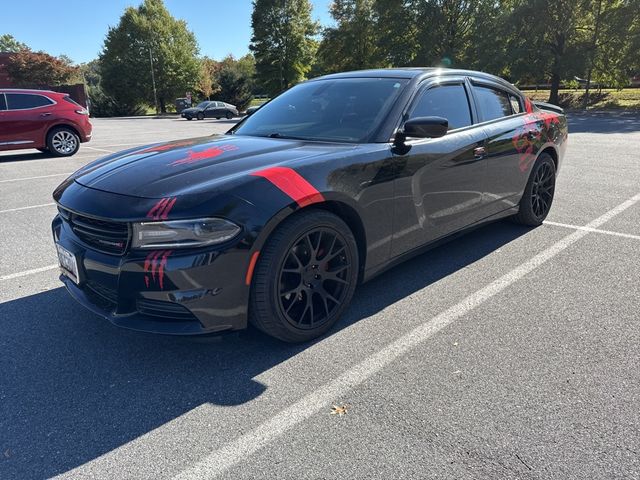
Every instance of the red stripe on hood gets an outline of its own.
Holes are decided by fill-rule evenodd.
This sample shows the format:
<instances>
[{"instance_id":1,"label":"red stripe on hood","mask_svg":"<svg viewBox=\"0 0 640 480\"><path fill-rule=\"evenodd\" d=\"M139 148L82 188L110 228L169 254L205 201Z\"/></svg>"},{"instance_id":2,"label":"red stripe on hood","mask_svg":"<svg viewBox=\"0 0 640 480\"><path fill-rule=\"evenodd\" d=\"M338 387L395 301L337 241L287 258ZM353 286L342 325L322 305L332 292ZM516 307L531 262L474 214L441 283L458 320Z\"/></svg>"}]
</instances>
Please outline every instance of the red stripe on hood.
<instances>
[{"instance_id":1,"label":"red stripe on hood","mask_svg":"<svg viewBox=\"0 0 640 480\"><path fill-rule=\"evenodd\" d=\"M252 176L258 176L266 179L297 203L301 207L324 201L323 195L311 184L294 170L286 167L273 167L251 173Z\"/></svg>"}]
</instances>

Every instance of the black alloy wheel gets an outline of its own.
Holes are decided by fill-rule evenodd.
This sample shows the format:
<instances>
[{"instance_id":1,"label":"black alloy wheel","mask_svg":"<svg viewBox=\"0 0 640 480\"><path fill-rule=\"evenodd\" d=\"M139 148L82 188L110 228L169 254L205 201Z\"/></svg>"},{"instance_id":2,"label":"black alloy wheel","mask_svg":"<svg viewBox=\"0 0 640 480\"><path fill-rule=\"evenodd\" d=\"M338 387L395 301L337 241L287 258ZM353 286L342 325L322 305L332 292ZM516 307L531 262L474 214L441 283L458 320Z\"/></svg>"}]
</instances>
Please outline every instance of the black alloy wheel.
<instances>
[{"instance_id":1,"label":"black alloy wheel","mask_svg":"<svg viewBox=\"0 0 640 480\"><path fill-rule=\"evenodd\" d=\"M341 305L347 292L352 264L346 252L346 241L337 231L321 226L306 233L291 246L279 273L279 306L283 315L292 326L302 329L309 329L320 326L329 320L335 309Z\"/></svg>"},{"instance_id":2,"label":"black alloy wheel","mask_svg":"<svg viewBox=\"0 0 640 480\"><path fill-rule=\"evenodd\" d=\"M539 218L545 218L547 215L551 206L554 192L555 182L555 173L549 163L543 163L535 173L532 187L531 198L531 206L534 214Z\"/></svg>"},{"instance_id":3,"label":"black alloy wheel","mask_svg":"<svg viewBox=\"0 0 640 480\"><path fill-rule=\"evenodd\" d=\"M355 289L358 270L358 258L356 242L348 226L338 217L328 212L317 210L295 215L287 220L274 233L260 255L253 282L250 306L250 319L254 325L268 334L287 342L298 342L310 340L321 335L334 325L348 305Z\"/></svg>"},{"instance_id":4,"label":"black alloy wheel","mask_svg":"<svg viewBox=\"0 0 640 480\"><path fill-rule=\"evenodd\" d=\"M556 171L555 164L552 158L546 153L542 153L537 160L533 167L522 197L519 204L519 212L512 219L518 223L531 226L537 226L543 223L549 212L552 205L555 191Z\"/></svg>"}]
</instances>

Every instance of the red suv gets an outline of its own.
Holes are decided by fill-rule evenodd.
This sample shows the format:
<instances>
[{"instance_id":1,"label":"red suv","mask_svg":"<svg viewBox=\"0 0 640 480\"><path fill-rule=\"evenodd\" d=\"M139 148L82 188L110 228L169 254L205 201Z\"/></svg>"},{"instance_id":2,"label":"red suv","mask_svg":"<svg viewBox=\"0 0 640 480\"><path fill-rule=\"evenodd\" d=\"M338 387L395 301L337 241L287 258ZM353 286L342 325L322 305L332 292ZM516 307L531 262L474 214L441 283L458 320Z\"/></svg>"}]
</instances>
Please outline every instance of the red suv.
<instances>
[{"instance_id":1,"label":"red suv","mask_svg":"<svg viewBox=\"0 0 640 480\"><path fill-rule=\"evenodd\" d=\"M50 91L18 89L0 89L0 151L7 150L35 148L43 152L48 152L57 156L69 156L74 154L78 151L80 143L90 141L92 129L87 110L70 98L69 94Z\"/></svg>"}]
</instances>

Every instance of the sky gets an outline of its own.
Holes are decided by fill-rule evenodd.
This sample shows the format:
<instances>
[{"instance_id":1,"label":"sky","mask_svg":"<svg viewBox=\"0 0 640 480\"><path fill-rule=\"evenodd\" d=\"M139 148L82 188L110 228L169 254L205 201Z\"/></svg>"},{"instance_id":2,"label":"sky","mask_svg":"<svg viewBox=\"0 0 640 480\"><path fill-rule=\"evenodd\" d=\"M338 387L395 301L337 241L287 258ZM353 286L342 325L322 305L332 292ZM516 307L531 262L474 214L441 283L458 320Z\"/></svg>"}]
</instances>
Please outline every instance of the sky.
<instances>
[{"instance_id":1,"label":"sky","mask_svg":"<svg viewBox=\"0 0 640 480\"><path fill-rule=\"evenodd\" d=\"M116 25L126 6L138 6L142 0L66 0L60 3L49 0L2 0L2 13L0 17L0 34L8 33L34 50L42 50L53 55L67 54L76 64L86 62L96 58L101 50L108 27ZM195 35L200 47L200 53L219 60L230 53L237 57L247 54L251 35L250 17L252 10L252 0L165 0L165 5L174 17L185 20ZM312 0L313 18L325 25L332 23L328 11L331 0ZM25 12L35 13L27 16Z\"/></svg>"}]
</instances>

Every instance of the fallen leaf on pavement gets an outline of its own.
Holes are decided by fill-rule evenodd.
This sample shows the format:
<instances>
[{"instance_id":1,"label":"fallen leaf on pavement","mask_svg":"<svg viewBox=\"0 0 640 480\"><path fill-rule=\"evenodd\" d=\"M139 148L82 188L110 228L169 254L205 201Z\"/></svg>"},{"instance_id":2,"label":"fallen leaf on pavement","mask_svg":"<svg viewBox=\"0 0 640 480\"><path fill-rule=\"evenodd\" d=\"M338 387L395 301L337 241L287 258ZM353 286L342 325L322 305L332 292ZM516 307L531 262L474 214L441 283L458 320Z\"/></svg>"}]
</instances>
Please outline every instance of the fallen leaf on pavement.
<instances>
[{"instance_id":1,"label":"fallen leaf on pavement","mask_svg":"<svg viewBox=\"0 0 640 480\"><path fill-rule=\"evenodd\" d=\"M348 405L339 406L337 405L333 405L330 414L333 415L343 415L347 414L348 409Z\"/></svg>"}]
</instances>

